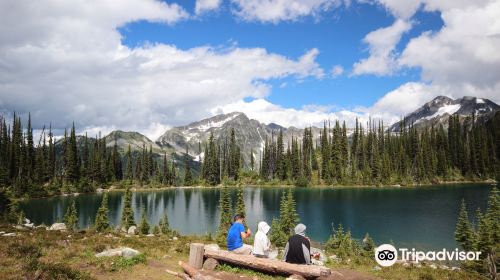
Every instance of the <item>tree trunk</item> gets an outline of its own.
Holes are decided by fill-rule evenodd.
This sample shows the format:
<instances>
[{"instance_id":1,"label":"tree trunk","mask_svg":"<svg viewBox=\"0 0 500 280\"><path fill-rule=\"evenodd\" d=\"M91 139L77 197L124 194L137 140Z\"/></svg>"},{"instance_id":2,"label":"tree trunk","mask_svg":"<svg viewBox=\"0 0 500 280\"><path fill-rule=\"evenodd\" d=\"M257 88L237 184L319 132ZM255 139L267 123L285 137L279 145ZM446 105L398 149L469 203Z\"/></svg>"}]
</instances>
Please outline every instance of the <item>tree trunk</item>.
<instances>
[{"instance_id":1,"label":"tree trunk","mask_svg":"<svg viewBox=\"0 0 500 280\"><path fill-rule=\"evenodd\" d=\"M199 271L188 264L181 261L179 261L179 264L183 269L192 279L197 280L218 280L220 279L207 275L202 275Z\"/></svg>"},{"instance_id":2,"label":"tree trunk","mask_svg":"<svg viewBox=\"0 0 500 280\"><path fill-rule=\"evenodd\" d=\"M299 275L305 278L316 278L322 276L328 276L332 273L330 269L322 266L290 264L282 261L255 257L248 255L239 255L223 250L215 251L209 250L205 250L205 257L209 258L213 258L219 261L247 268L258 270L269 274L290 275Z\"/></svg>"}]
</instances>

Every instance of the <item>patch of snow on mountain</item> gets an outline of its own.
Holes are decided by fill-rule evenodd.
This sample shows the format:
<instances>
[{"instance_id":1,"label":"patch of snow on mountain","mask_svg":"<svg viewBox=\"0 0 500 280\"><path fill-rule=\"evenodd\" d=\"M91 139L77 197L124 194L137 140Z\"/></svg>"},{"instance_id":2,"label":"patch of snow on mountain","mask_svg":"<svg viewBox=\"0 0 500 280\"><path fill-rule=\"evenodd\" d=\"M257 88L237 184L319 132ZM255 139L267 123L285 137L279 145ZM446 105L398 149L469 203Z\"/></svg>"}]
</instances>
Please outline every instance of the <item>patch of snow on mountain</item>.
<instances>
[{"instance_id":1,"label":"patch of snow on mountain","mask_svg":"<svg viewBox=\"0 0 500 280\"><path fill-rule=\"evenodd\" d=\"M185 134L186 140L186 142L188 142L194 137L198 137L198 134L196 133L189 132Z\"/></svg>"},{"instance_id":2,"label":"patch of snow on mountain","mask_svg":"<svg viewBox=\"0 0 500 280\"><path fill-rule=\"evenodd\" d=\"M209 124L204 124L197 127L198 130L203 131L207 131L208 129L215 128L219 128L223 126L226 123L234 119L239 115L237 114L233 114L235 115L230 116L227 118L217 122L213 122L211 121L207 123Z\"/></svg>"},{"instance_id":3,"label":"patch of snow on mountain","mask_svg":"<svg viewBox=\"0 0 500 280\"><path fill-rule=\"evenodd\" d=\"M446 114L452 115L460 109L461 105L459 104L455 104L453 105L447 105L440 108L439 108L437 112L430 116L425 117L425 119L429 120L442 115Z\"/></svg>"},{"instance_id":4,"label":"patch of snow on mountain","mask_svg":"<svg viewBox=\"0 0 500 280\"><path fill-rule=\"evenodd\" d=\"M194 156L194 159L193 160L197 162L201 162L204 158L204 152L201 152L198 156Z\"/></svg>"},{"instance_id":5,"label":"patch of snow on mountain","mask_svg":"<svg viewBox=\"0 0 500 280\"><path fill-rule=\"evenodd\" d=\"M477 104L482 104L486 102L482 99L480 98L477 98L476 101Z\"/></svg>"}]
</instances>

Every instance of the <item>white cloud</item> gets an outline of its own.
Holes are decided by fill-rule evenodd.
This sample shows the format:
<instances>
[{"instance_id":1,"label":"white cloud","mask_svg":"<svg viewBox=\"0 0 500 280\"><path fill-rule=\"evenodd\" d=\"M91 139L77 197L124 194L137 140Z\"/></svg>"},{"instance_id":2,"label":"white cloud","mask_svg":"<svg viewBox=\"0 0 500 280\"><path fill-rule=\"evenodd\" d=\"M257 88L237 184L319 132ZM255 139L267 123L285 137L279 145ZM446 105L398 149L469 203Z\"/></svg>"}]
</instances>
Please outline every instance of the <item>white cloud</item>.
<instances>
[{"instance_id":1,"label":"white cloud","mask_svg":"<svg viewBox=\"0 0 500 280\"><path fill-rule=\"evenodd\" d=\"M331 76L334 78L335 78L343 74L344 72L344 70L342 66L340 65L337 65L333 66L330 72L331 72Z\"/></svg>"},{"instance_id":2,"label":"white cloud","mask_svg":"<svg viewBox=\"0 0 500 280\"><path fill-rule=\"evenodd\" d=\"M430 91L429 86L416 82L411 82L405 84L394 90L387 93L381 98L370 108L365 111L370 112L389 112L395 116L403 117L405 115L415 110L436 96L441 94Z\"/></svg>"},{"instance_id":3,"label":"white cloud","mask_svg":"<svg viewBox=\"0 0 500 280\"><path fill-rule=\"evenodd\" d=\"M330 10L341 5L343 1L339 0L232 0L232 2L235 6L235 14L244 19L250 21L256 21L276 23L282 21L293 21L306 16L319 16L320 13Z\"/></svg>"},{"instance_id":4,"label":"white cloud","mask_svg":"<svg viewBox=\"0 0 500 280\"><path fill-rule=\"evenodd\" d=\"M403 0L405 1L397 0L377 0L380 4L384 6L388 11L396 17L399 18L404 19L408 19L414 15L414 14L418 9L422 3L422 1L420 0Z\"/></svg>"},{"instance_id":5,"label":"white cloud","mask_svg":"<svg viewBox=\"0 0 500 280\"><path fill-rule=\"evenodd\" d=\"M461 9L455 8L443 11L441 15L445 24L442 29L435 33L427 32L411 40L404 50L399 61L404 66L421 68L423 79L438 85L457 85L470 86L486 90L496 87L500 81L500 54L498 50L500 46L500 0L480 7L472 6Z\"/></svg>"},{"instance_id":6,"label":"white cloud","mask_svg":"<svg viewBox=\"0 0 500 280\"><path fill-rule=\"evenodd\" d=\"M405 20L397 19L391 26L378 29L366 35L363 40L368 45L369 57L361 60L353 65L353 74L356 75L366 74L385 75L391 75L397 68L397 55L395 51L396 44L400 41L402 34L411 29L411 24Z\"/></svg>"},{"instance_id":7,"label":"white cloud","mask_svg":"<svg viewBox=\"0 0 500 280\"><path fill-rule=\"evenodd\" d=\"M240 48L232 46L225 48L217 48L206 46L183 50L171 45L160 44L148 45L131 49L121 44L121 37L116 28L129 22L139 20L158 21L172 24L187 17L186 13L178 6L157 1L135 0L119 1L96 1L66 2L48 1L18 1L0 4L0 107L4 110L16 110L26 116L30 110L36 128L51 122L54 129L68 128L73 120L80 129L109 131L115 128L138 131L154 138L164 125L178 125L205 117L214 106L234 102L245 97L264 98L270 91L269 80L289 77L301 79L308 77L320 78L325 74L315 60L319 51L315 49L308 50L301 58L293 59L258 48Z\"/></svg>"},{"instance_id":8,"label":"white cloud","mask_svg":"<svg viewBox=\"0 0 500 280\"><path fill-rule=\"evenodd\" d=\"M199 15L205 12L212 11L218 9L222 2L222 0L196 0L195 7L195 12L198 16Z\"/></svg>"},{"instance_id":9,"label":"white cloud","mask_svg":"<svg viewBox=\"0 0 500 280\"><path fill-rule=\"evenodd\" d=\"M423 82L415 82L404 84L384 96L371 107L370 111L382 111L387 110L396 114L403 115L412 111L425 102L439 95L446 95L456 99L468 95L488 98L498 103L500 102L500 54L498 50L500 43L500 0L480 0L476 1L458 0L443 1L439 0L403 1L379 0L397 19L391 27L374 31L365 36L365 42L369 44L370 56L354 65L353 74L363 74L390 75L396 70L407 67L420 69ZM406 32L410 27L406 26L420 6L424 11L439 11L444 24L442 28L435 32L428 31L410 40L400 53L394 53L394 47L399 41L402 33ZM400 28L393 28L399 24ZM384 35L389 35L387 40ZM388 31L392 28L394 32Z\"/></svg>"}]
</instances>

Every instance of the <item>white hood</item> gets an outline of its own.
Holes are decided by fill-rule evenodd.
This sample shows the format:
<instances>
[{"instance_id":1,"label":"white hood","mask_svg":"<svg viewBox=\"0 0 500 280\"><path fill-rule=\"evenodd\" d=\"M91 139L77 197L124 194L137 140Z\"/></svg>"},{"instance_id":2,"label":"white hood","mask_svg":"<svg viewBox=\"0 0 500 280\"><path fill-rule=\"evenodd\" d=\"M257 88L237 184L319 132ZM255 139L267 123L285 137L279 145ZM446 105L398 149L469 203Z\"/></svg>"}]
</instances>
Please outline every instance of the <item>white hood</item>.
<instances>
[{"instance_id":1,"label":"white hood","mask_svg":"<svg viewBox=\"0 0 500 280\"><path fill-rule=\"evenodd\" d=\"M258 232L261 232L265 234L266 236L270 229L270 227L265 221L261 221L260 223L259 221L258 228Z\"/></svg>"},{"instance_id":2,"label":"white hood","mask_svg":"<svg viewBox=\"0 0 500 280\"><path fill-rule=\"evenodd\" d=\"M268 231L269 233L270 227L266 222L263 221L258 223L258 229L256 234L254 240L253 254L266 256L269 254L270 244L269 238L267 236Z\"/></svg>"}]
</instances>

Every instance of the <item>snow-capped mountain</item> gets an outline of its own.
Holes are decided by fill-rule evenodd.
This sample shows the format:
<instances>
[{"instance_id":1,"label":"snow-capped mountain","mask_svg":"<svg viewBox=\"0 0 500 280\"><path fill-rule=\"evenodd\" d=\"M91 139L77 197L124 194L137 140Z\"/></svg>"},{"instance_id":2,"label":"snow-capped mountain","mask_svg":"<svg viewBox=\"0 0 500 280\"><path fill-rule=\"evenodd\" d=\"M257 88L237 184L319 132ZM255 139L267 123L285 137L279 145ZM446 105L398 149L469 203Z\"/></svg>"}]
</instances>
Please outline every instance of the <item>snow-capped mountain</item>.
<instances>
[{"instance_id":1,"label":"snow-capped mountain","mask_svg":"<svg viewBox=\"0 0 500 280\"><path fill-rule=\"evenodd\" d=\"M434 124L442 124L446 127L447 123L448 117L452 115L458 115L464 118L475 114L478 118L489 117L493 113L500 109L500 106L493 102L487 99L467 96L458 99L454 99L444 96L439 96L431 101L426 103L415 111L405 116L404 120L406 125L413 124L418 127L425 127ZM397 132L400 130L401 122L397 122L390 127L388 131Z\"/></svg>"},{"instance_id":2,"label":"snow-capped mountain","mask_svg":"<svg viewBox=\"0 0 500 280\"><path fill-rule=\"evenodd\" d=\"M292 137L302 140L303 129L292 127L286 128L274 123L265 124L253 119L249 119L243 112L232 112L211 117L185 125L171 128L154 142L145 136L137 132L114 131L105 137L108 148L112 147L116 142L120 151L123 155L130 146L133 153L141 153L143 145L147 148L152 147L153 154L160 160L165 153L169 159L174 159L180 168L184 165L186 147L191 158L190 165L196 171L200 166L200 161L203 157L204 145L213 132L215 141L229 141L230 130L234 129L237 142L241 149L244 162L248 167L252 150L254 154L254 159L257 166L266 138L270 141L274 136L276 140L279 130L283 131L285 148L291 141ZM472 97L464 97L455 100L444 96L439 96L405 117L406 125L413 124L419 127L425 127L429 125L443 124L446 128L449 116L458 114L462 120L475 113L478 119L487 119L500 109L500 106L487 99ZM322 128L312 127L314 141L317 142ZM398 132L401 124L397 122L388 129L393 132ZM83 137L79 136L77 142L82 146ZM352 128L348 129L348 136L352 135ZM61 143L60 139L56 144L59 148ZM91 137L90 142L95 141Z\"/></svg>"},{"instance_id":3,"label":"snow-capped mountain","mask_svg":"<svg viewBox=\"0 0 500 280\"><path fill-rule=\"evenodd\" d=\"M233 127L238 144L242 149L242 154L244 162L249 165L251 152L253 149L256 164L260 158L260 154L266 139L276 138L280 130L283 130L284 143L290 142L293 137L301 139L304 130L293 127L286 128L273 123L267 125L253 119L249 119L244 113L238 112L232 112L197 121L185 126L174 127L165 132L156 142L160 147L170 147L183 152L188 148L189 154L199 161L203 156L203 146L209 138L212 132L215 140L224 141L223 139L229 139L230 132ZM313 135L315 138L319 136L319 129L313 127Z\"/></svg>"}]
</instances>

